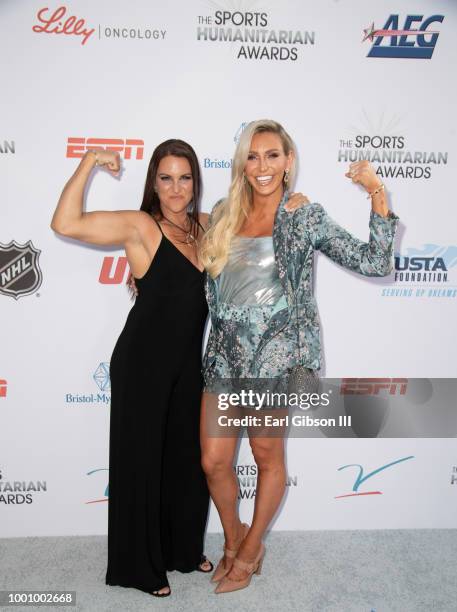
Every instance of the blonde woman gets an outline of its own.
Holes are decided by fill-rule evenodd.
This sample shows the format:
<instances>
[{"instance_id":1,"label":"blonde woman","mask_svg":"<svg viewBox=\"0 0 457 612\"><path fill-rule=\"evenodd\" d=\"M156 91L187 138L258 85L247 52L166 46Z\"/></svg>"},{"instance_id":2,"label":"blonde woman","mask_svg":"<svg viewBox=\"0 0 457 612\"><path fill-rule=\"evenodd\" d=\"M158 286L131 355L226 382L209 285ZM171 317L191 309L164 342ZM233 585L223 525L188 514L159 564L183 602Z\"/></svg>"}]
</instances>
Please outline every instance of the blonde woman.
<instances>
[{"instance_id":1,"label":"blonde woman","mask_svg":"<svg viewBox=\"0 0 457 612\"><path fill-rule=\"evenodd\" d=\"M234 155L231 184L228 197L213 208L209 227L200 245L200 259L207 270L206 293L212 325L203 362L205 389L202 400L201 423L202 462L211 495L219 513L225 536L224 554L213 575L212 582L218 582L216 594L248 587L253 573L260 573L265 548L262 539L283 497L286 479L283 437L250 437L250 444L258 469L258 481L252 526L241 524L237 511L238 486L233 466L237 437L215 437L210 432L210 411L218 381L242 379L264 379L284 381L295 366L302 366L312 375L320 366L320 345L317 309L312 292L313 252L319 250L344 267L367 276L385 276L391 271L394 237L399 217L389 211L384 187L369 163L364 161L351 164L346 176L365 188L371 198L370 235L366 243L354 237L331 219L320 204L314 203L299 208L292 214L287 214L288 188L294 183L296 154L293 142L282 126L270 119L250 123L243 132Z\"/></svg>"}]
</instances>

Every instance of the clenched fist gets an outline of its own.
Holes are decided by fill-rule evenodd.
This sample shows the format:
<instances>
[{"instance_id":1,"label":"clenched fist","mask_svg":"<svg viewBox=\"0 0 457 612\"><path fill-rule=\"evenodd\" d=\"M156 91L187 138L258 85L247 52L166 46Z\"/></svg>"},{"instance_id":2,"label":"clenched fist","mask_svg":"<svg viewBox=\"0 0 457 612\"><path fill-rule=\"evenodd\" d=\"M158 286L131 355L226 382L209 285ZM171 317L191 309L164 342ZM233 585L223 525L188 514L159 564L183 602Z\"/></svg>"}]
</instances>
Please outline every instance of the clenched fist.
<instances>
[{"instance_id":1,"label":"clenched fist","mask_svg":"<svg viewBox=\"0 0 457 612\"><path fill-rule=\"evenodd\" d=\"M349 169L345 176L351 179L353 183L357 183L361 185L370 193L378 188L382 183L370 162L363 160L364 161L355 162L350 164Z\"/></svg>"},{"instance_id":2,"label":"clenched fist","mask_svg":"<svg viewBox=\"0 0 457 612\"><path fill-rule=\"evenodd\" d=\"M119 173L121 164L120 160L120 156L118 152L108 150L96 149L92 149L94 150L87 151L86 155L93 155L97 165L103 167L113 174L117 176Z\"/></svg>"}]
</instances>

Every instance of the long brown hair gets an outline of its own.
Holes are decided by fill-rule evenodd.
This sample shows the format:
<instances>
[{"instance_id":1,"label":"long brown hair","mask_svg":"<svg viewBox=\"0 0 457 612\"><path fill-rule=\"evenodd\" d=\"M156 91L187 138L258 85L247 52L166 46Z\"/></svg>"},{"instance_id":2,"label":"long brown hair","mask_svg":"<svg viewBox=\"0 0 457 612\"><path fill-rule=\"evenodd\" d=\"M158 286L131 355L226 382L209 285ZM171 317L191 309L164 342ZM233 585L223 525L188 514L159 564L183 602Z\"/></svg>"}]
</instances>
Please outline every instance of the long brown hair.
<instances>
[{"instance_id":1,"label":"long brown hair","mask_svg":"<svg viewBox=\"0 0 457 612\"><path fill-rule=\"evenodd\" d=\"M155 190L155 183L158 167L162 159L167 156L181 157L187 159L190 165L193 182L193 196L188 206L188 213L191 223L190 232L195 235L199 233L195 231L198 224L198 216L202 191L202 185L201 174L198 159L194 150L189 144L184 141L177 139L170 139L158 145L153 152L148 168L145 184L143 198L140 210L145 211L159 220L163 218L159 197ZM130 284L133 276L131 272L128 276L127 283L133 297L133 291Z\"/></svg>"}]
</instances>

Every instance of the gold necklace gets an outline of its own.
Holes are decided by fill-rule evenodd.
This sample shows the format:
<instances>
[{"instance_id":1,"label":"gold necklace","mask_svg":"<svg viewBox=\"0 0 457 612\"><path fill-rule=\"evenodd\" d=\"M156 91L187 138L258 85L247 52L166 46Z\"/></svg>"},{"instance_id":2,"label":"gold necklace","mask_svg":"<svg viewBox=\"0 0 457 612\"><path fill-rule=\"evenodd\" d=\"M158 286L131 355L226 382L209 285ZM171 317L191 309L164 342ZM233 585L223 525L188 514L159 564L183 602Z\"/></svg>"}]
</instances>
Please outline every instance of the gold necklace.
<instances>
[{"instance_id":1,"label":"gold necklace","mask_svg":"<svg viewBox=\"0 0 457 612\"><path fill-rule=\"evenodd\" d=\"M180 226L169 219L162 213L163 218L167 220L170 224L176 227L186 234L186 238L184 242L184 243L188 245L193 245L191 244L196 243L196 239L191 232L191 230L186 230ZM192 223L191 226L192 228Z\"/></svg>"}]
</instances>

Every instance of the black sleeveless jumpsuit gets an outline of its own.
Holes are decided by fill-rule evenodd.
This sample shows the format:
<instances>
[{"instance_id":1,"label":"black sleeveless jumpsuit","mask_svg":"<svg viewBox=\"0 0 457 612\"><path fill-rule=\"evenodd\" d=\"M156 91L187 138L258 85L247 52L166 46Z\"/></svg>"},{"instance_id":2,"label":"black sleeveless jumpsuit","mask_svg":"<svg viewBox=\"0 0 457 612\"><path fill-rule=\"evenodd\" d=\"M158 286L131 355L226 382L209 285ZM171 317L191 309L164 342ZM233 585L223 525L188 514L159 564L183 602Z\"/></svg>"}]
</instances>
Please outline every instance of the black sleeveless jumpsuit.
<instances>
[{"instance_id":1,"label":"black sleeveless jumpsuit","mask_svg":"<svg viewBox=\"0 0 457 612\"><path fill-rule=\"evenodd\" d=\"M145 276L136 280L139 294L113 351L110 367L111 385L111 407L109 453L108 554L106 584L133 587L149 593L168 585L166 571L175 570L186 572L194 571L201 561L209 500L206 480L200 464L199 415L202 386L201 367L202 340L207 313L207 305L204 293L204 276L163 234L155 256Z\"/></svg>"}]
</instances>

